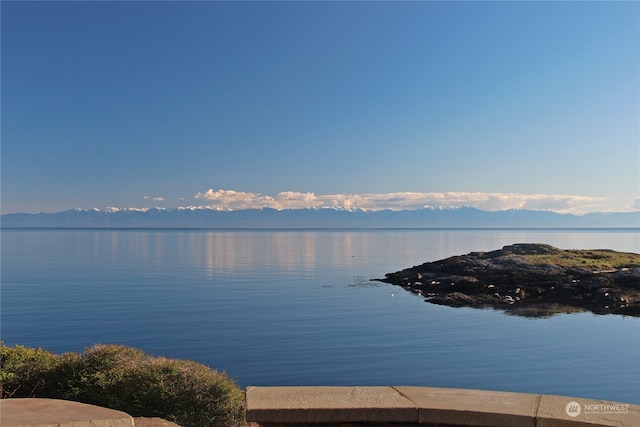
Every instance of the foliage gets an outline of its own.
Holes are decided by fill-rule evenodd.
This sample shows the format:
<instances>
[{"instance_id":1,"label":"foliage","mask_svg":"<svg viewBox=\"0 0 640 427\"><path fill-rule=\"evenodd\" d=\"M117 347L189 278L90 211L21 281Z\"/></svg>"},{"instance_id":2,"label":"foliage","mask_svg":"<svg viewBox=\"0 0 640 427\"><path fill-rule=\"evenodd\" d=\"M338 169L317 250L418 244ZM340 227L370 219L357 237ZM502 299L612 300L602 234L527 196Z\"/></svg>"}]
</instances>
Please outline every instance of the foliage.
<instances>
[{"instance_id":1,"label":"foliage","mask_svg":"<svg viewBox=\"0 0 640 427\"><path fill-rule=\"evenodd\" d=\"M12 348L4 345L0 344L0 397L4 398L13 397L35 397L43 392L47 385L48 374L56 363L57 357L47 351L40 348L30 348L19 345Z\"/></svg>"},{"instance_id":2,"label":"foliage","mask_svg":"<svg viewBox=\"0 0 640 427\"><path fill-rule=\"evenodd\" d=\"M27 349L49 355L51 363L46 364L46 368L28 372L32 365L24 364L19 370L14 368L21 363L14 362L6 372L14 374L11 380L12 387L22 382L22 378L37 378L39 386L31 397L52 397L78 401L125 411L133 416L160 417L188 427L230 426L243 424L244 401L242 392L235 383L225 375L197 362L149 356L140 350L118 345L96 345L86 349L83 354L69 353L57 357L42 350ZM23 351L24 347L11 348L2 346L2 355ZM6 370L3 363L3 378Z\"/></svg>"},{"instance_id":3,"label":"foliage","mask_svg":"<svg viewBox=\"0 0 640 427\"><path fill-rule=\"evenodd\" d=\"M53 367L57 360L56 356L40 348L36 349L22 346L8 347L0 343L0 398L23 397L35 397L40 394L46 386L47 378L47 374Z\"/></svg>"}]
</instances>

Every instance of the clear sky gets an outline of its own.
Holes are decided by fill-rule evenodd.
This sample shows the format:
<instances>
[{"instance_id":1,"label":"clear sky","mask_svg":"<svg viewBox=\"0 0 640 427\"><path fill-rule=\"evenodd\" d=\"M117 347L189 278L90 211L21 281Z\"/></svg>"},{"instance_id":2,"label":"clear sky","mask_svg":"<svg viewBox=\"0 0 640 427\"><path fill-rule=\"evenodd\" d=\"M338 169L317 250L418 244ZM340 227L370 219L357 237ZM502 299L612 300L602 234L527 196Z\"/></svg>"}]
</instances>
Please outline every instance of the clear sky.
<instances>
[{"instance_id":1,"label":"clear sky","mask_svg":"<svg viewBox=\"0 0 640 427\"><path fill-rule=\"evenodd\" d=\"M485 209L528 208L575 212L638 209L640 190L640 2L618 2L19 2L1 1L2 212L49 212L73 208L213 206L234 208L259 207L346 206L412 208L424 205L470 205Z\"/></svg>"}]
</instances>

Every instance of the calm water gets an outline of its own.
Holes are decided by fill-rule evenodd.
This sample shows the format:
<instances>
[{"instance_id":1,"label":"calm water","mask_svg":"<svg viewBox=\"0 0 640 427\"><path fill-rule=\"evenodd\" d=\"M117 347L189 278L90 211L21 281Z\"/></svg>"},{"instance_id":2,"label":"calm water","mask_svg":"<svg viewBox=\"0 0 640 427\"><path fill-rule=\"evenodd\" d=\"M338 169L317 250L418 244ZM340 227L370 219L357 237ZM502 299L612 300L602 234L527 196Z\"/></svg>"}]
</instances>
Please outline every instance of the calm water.
<instances>
[{"instance_id":1,"label":"calm water","mask_svg":"<svg viewBox=\"0 0 640 427\"><path fill-rule=\"evenodd\" d=\"M541 242L567 249L602 248L640 252L639 230L417 230L337 231L31 230L2 230L1 339L8 345L40 346L54 352L80 351L94 343L117 343L134 346L156 355L192 359L225 371L243 385L408 385L473 388L576 396L640 403L640 319L584 313L533 319L510 316L494 310L457 309L427 304L421 298L393 286L368 280L400 269L457 254L494 249L517 242Z\"/></svg>"}]
</instances>

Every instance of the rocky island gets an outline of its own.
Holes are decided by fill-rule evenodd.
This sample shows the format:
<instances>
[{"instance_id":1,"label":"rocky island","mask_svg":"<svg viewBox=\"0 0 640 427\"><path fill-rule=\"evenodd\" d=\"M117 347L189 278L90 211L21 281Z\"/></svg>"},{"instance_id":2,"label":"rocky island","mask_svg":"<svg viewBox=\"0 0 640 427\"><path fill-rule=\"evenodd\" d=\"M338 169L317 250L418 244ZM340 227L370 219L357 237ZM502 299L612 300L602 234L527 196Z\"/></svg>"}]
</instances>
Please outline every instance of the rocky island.
<instances>
[{"instance_id":1,"label":"rocky island","mask_svg":"<svg viewBox=\"0 0 640 427\"><path fill-rule=\"evenodd\" d=\"M562 250L546 244L523 243L506 246L499 250L487 252L474 252L412 267L398 272L386 274L384 279L376 280L400 286L413 293L425 297L427 302L454 307L493 308L503 310L510 314L534 317L544 317L559 313L582 311L590 311L597 314L619 314L640 317L640 254L603 250Z\"/></svg>"}]
</instances>

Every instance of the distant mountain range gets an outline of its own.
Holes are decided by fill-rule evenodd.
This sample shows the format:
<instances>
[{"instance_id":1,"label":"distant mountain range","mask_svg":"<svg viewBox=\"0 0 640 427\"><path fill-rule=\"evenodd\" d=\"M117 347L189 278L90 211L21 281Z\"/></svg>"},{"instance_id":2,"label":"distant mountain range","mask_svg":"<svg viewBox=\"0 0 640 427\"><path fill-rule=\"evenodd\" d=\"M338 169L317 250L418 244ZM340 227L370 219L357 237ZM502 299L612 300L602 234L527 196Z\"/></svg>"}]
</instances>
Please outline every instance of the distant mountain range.
<instances>
[{"instance_id":1,"label":"distant mountain range","mask_svg":"<svg viewBox=\"0 0 640 427\"><path fill-rule=\"evenodd\" d=\"M114 208L83 210L77 209L51 213L13 213L0 216L1 228L220 228L224 229L233 228L482 228L541 227L640 227L640 211L630 212L593 213L583 215L563 214L547 211L523 210L483 211L470 207L448 208L428 207L415 210L385 210L369 211L362 209L327 208L313 209L293 209L279 210L267 208L226 211L200 207L189 207L173 209L152 208L148 209L129 208L125 209Z\"/></svg>"}]
</instances>

